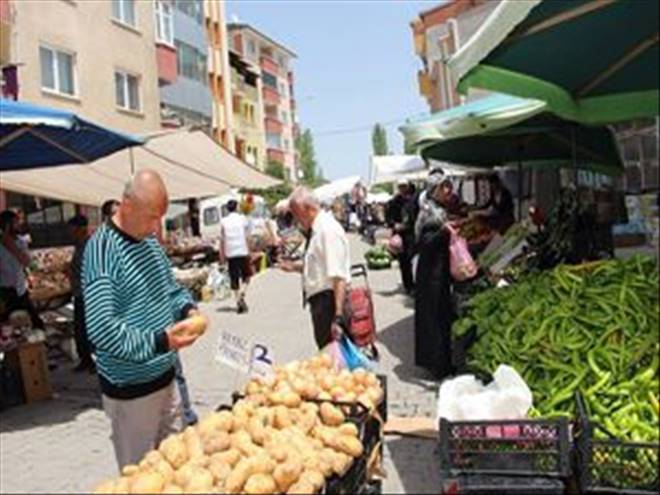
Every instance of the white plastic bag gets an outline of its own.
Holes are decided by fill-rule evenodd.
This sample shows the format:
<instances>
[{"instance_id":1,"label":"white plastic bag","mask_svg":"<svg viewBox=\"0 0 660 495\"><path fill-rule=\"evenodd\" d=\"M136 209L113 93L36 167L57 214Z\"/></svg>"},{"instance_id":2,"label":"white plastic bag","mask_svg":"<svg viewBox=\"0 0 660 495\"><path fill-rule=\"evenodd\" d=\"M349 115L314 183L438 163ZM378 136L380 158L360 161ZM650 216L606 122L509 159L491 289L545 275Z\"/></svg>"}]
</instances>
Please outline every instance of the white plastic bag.
<instances>
[{"instance_id":1,"label":"white plastic bag","mask_svg":"<svg viewBox=\"0 0 660 495\"><path fill-rule=\"evenodd\" d=\"M437 413L437 419L444 418L451 421L492 420L524 419L532 405L532 395L531 391L520 375L510 366L500 365L493 375L493 381L485 386L472 375L463 375L442 383L439 390Z\"/></svg>"},{"instance_id":2,"label":"white plastic bag","mask_svg":"<svg viewBox=\"0 0 660 495\"><path fill-rule=\"evenodd\" d=\"M227 298L230 294L229 279L228 281L227 273L220 270L217 264L214 264L211 268L208 275L206 284L211 290L215 299L222 300Z\"/></svg>"}]
</instances>

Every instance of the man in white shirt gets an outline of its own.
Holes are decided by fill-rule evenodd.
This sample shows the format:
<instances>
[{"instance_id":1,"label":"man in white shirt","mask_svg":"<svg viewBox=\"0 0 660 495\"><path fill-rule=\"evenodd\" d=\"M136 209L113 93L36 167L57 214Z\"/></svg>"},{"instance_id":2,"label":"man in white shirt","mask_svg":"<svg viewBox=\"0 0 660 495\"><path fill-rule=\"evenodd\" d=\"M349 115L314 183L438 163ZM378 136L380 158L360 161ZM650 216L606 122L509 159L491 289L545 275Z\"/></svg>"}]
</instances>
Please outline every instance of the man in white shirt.
<instances>
[{"instance_id":1,"label":"man in white shirt","mask_svg":"<svg viewBox=\"0 0 660 495\"><path fill-rule=\"evenodd\" d=\"M25 310L29 313L33 328L44 328L43 323L30 299L26 274L26 268L32 263L26 239L20 235L20 218L16 212L7 209L0 214L0 229L2 233L2 238L0 244L0 294L4 309L0 315L0 319L16 310Z\"/></svg>"},{"instance_id":2,"label":"man in white shirt","mask_svg":"<svg viewBox=\"0 0 660 495\"><path fill-rule=\"evenodd\" d=\"M345 306L346 287L350 280L350 258L349 243L343 228L335 219L331 213L322 210L319 202L312 192L300 186L292 194L289 199L290 209L294 217L307 233L307 244L304 257L302 262L281 261L280 268L285 271L303 273L303 288L305 301L309 303L317 346L321 349L338 337L346 329Z\"/></svg>"},{"instance_id":3,"label":"man in white shirt","mask_svg":"<svg viewBox=\"0 0 660 495\"><path fill-rule=\"evenodd\" d=\"M221 231L220 260L223 264L227 259L232 292L233 290L235 296L239 315L248 311L248 307L245 301L245 297L251 274L249 258L249 246L248 241L250 230L248 221L245 216L237 212L238 204L237 200L230 200L226 206L229 214L221 220Z\"/></svg>"}]
</instances>

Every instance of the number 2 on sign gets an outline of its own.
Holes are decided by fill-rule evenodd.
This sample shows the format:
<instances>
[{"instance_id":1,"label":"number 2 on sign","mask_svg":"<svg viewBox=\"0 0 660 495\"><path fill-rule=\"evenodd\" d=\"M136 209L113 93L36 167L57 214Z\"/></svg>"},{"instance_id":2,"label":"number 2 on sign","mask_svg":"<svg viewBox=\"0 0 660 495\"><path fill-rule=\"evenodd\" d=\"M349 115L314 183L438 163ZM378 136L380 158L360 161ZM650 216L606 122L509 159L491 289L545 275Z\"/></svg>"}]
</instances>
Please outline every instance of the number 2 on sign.
<instances>
[{"instance_id":1,"label":"number 2 on sign","mask_svg":"<svg viewBox=\"0 0 660 495\"><path fill-rule=\"evenodd\" d=\"M254 360L270 365L272 365L272 361L268 354L268 349L264 346L257 343L254 347Z\"/></svg>"}]
</instances>

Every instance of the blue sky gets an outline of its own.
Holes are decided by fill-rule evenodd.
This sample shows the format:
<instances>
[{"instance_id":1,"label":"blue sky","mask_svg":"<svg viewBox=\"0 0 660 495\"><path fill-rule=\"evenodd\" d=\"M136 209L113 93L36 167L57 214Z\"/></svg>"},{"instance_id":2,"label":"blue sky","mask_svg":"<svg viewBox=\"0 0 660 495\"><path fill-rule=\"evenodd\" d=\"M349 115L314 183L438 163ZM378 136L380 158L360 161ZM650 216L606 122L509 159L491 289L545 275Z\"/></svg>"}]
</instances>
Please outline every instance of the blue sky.
<instances>
[{"instance_id":1,"label":"blue sky","mask_svg":"<svg viewBox=\"0 0 660 495\"><path fill-rule=\"evenodd\" d=\"M422 11L437 5L441 1L397 0L344 1L272 0L227 0L226 14L229 21L235 16L242 22L250 24L292 49L299 57L294 62L298 115L301 126L312 130L318 162L327 178L334 179L356 174L367 178L369 157L371 150L371 127L376 122L398 122L387 126L390 151L402 152L402 138L396 127L407 117L427 111L427 104L418 93L416 74L422 63L414 53L412 33L409 23Z\"/></svg>"}]
</instances>

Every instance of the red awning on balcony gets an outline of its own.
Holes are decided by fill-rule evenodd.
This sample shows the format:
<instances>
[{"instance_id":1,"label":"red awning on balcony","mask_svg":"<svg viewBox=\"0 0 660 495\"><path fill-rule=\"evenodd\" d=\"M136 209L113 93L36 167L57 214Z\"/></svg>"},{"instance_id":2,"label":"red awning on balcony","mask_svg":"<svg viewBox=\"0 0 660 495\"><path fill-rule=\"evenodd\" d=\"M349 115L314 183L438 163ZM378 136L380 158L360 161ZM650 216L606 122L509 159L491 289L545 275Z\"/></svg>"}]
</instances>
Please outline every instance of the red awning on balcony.
<instances>
[{"instance_id":1,"label":"red awning on balcony","mask_svg":"<svg viewBox=\"0 0 660 495\"><path fill-rule=\"evenodd\" d=\"M275 105L280 105L280 97L279 92L275 89L265 85L263 87L263 96L265 103Z\"/></svg>"},{"instance_id":2,"label":"red awning on balcony","mask_svg":"<svg viewBox=\"0 0 660 495\"><path fill-rule=\"evenodd\" d=\"M260 59L262 69L274 75L280 74L280 66L271 58L267 56L262 55Z\"/></svg>"},{"instance_id":3,"label":"red awning on balcony","mask_svg":"<svg viewBox=\"0 0 660 495\"><path fill-rule=\"evenodd\" d=\"M265 117L265 124L266 132L272 134L281 134L283 130L283 126L282 122L275 118L271 117Z\"/></svg>"},{"instance_id":4,"label":"red awning on balcony","mask_svg":"<svg viewBox=\"0 0 660 495\"><path fill-rule=\"evenodd\" d=\"M276 161L280 163L284 164L285 160L285 153L281 150L273 148L268 148L267 151L267 159L270 161Z\"/></svg>"}]
</instances>

